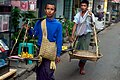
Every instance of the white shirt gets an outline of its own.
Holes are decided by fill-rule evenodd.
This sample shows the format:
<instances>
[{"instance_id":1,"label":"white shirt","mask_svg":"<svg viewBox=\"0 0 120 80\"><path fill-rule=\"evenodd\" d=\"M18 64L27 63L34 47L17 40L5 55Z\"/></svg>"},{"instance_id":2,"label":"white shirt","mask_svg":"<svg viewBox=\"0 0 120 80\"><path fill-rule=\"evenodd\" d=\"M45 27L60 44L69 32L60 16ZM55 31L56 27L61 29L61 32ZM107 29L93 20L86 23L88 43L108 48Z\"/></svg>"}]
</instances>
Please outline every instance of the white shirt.
<instances>
[{"instance_id":1,"label":"white shirt","mask_svg":"<svg viewBox=\"0 0 120 80\"><path fill-rule=\"evenodd\" d=\"M92 32L92 30L90 24L91 23L91 18L90 17L87 17L89 13L88 12L87 10L83 17L80 15L81 14L81 12L78 13L74 16L74 19L73 22L75 22L76 24L78 24L77 26L76 33L77 35L81 35L83 33L83 34L87 34L88 32ZM82 33L78 33L81 26L79 24L83 23L84 21L85 25L84 26L86 26L84 28L86 28L84 30L85 30L84 33L81 31ZM95 22L95 17L94 17L94 14L92 13L92 21ZM86 17L87 17L87 18Z\"/></svg>"},{"instance_id":2,"label":"white shirt","mask_svg":"<svg viewBox=\"0 0 120 80\"><path fill-rule=\"evenodd\" d=\"M98 9L98 7L96 11L97 11L97 13L101 12L100 13L104 12L103 9Z\"/></svg>"}]
</instances>

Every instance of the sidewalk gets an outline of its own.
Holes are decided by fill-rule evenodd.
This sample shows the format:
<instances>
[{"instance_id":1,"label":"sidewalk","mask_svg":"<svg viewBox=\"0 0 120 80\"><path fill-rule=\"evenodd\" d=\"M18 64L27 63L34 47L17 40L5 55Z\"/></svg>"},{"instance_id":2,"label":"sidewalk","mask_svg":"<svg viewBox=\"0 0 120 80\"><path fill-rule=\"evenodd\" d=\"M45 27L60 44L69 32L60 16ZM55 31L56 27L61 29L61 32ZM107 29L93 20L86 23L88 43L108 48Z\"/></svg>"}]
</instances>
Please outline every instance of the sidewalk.
<instances>
[{"instance_id":1,"label":"sidewalk","mask_svg":"<svg viewBox=\"0 0 120 80\"><path fill-rule=\"evenodd\" d=\"M97 31L97 33L99 33L109 27L115 25L119 24L120 22L116 23L112 23L111 25L107 25L102 29Z\"/></svg>"},{"instance_id":2,"label":"sidewalk","mask_svg":"<svg viewBox=\"0 0 120 80\"><path fill-rule=\"evenodd\" d=\"M12 60L10 63L10 68L13 69L17 69L17 70L16 74L9 80L14 80L12 79L17 80L24 80L25 79L32 74L33 74L34 70L35 72L36 63L34 60L32 64L26 64L26 62L22 61L23 62L18 62L18 60Z\"/></svg>"}]
</instances>

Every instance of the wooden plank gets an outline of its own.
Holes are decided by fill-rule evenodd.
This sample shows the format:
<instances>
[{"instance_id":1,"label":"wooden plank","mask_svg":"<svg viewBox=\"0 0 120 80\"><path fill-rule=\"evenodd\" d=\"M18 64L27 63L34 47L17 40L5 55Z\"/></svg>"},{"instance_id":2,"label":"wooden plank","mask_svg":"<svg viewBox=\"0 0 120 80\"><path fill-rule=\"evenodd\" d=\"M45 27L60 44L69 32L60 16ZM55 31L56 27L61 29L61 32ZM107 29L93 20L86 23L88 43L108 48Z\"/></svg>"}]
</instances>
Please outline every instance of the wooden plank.
<instances>
[{"instance_id":1,"label":"wooden plank","mask_svg":"<svg viewBox=\"0 0 120 80\"><path fill-rule=\"evenodd\" d=\"M0 80L3 80L7 78L13 74L16 73L17 69L9 69L11 70L7 73L1 76L0 75Z\"/></svg>"}]
</instances>

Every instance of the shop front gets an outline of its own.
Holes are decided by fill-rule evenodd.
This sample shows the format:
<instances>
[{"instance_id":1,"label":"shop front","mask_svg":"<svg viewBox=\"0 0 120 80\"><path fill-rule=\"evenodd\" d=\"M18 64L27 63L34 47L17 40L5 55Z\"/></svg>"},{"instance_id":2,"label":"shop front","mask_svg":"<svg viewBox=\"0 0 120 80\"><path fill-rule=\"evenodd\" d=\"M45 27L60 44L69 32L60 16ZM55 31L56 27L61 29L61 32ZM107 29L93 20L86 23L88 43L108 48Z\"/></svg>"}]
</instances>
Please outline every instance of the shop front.
<instances>
[{"instance_id":1,"label":"shop front","mask_svg":"<svg viewBox=\"0 0 120 80\"><path fill-rule=\"evenodd\" d=\"M120 14L120 0L111 0L111 5L112 11L111 18L113 22L118 22L120 17L119 18Z\"/></svg>"}]
</instances>

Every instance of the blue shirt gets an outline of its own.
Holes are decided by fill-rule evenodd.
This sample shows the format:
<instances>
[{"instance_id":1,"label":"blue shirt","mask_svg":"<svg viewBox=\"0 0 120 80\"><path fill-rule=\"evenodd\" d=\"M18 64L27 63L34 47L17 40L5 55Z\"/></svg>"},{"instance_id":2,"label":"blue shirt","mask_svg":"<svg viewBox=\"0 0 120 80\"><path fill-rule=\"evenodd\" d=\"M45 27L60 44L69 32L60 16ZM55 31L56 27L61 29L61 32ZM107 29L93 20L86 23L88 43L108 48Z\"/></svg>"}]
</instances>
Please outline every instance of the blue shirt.
<instances>
[{"instance_id":1,"label":"blue shirt","mask_svg":"<svg viewBox=\"0 0 120 80\"><path fill-rule=\"evenodd\" d=\"M50 42L56 42L57 50L57 55L59 58L62 48L62 24L58 21L55 19L51 20L47 18L46 19L47 33L47 37ZM38 20L35 25L34 28L34 30L30 29L29 32L30 35L32 36L33 32L35 37L36 35L38 38L38 40L37 45L40 46L41 46L42 39L42 35L41 22L42 21Z\"/></svg>"}]
</instances>

